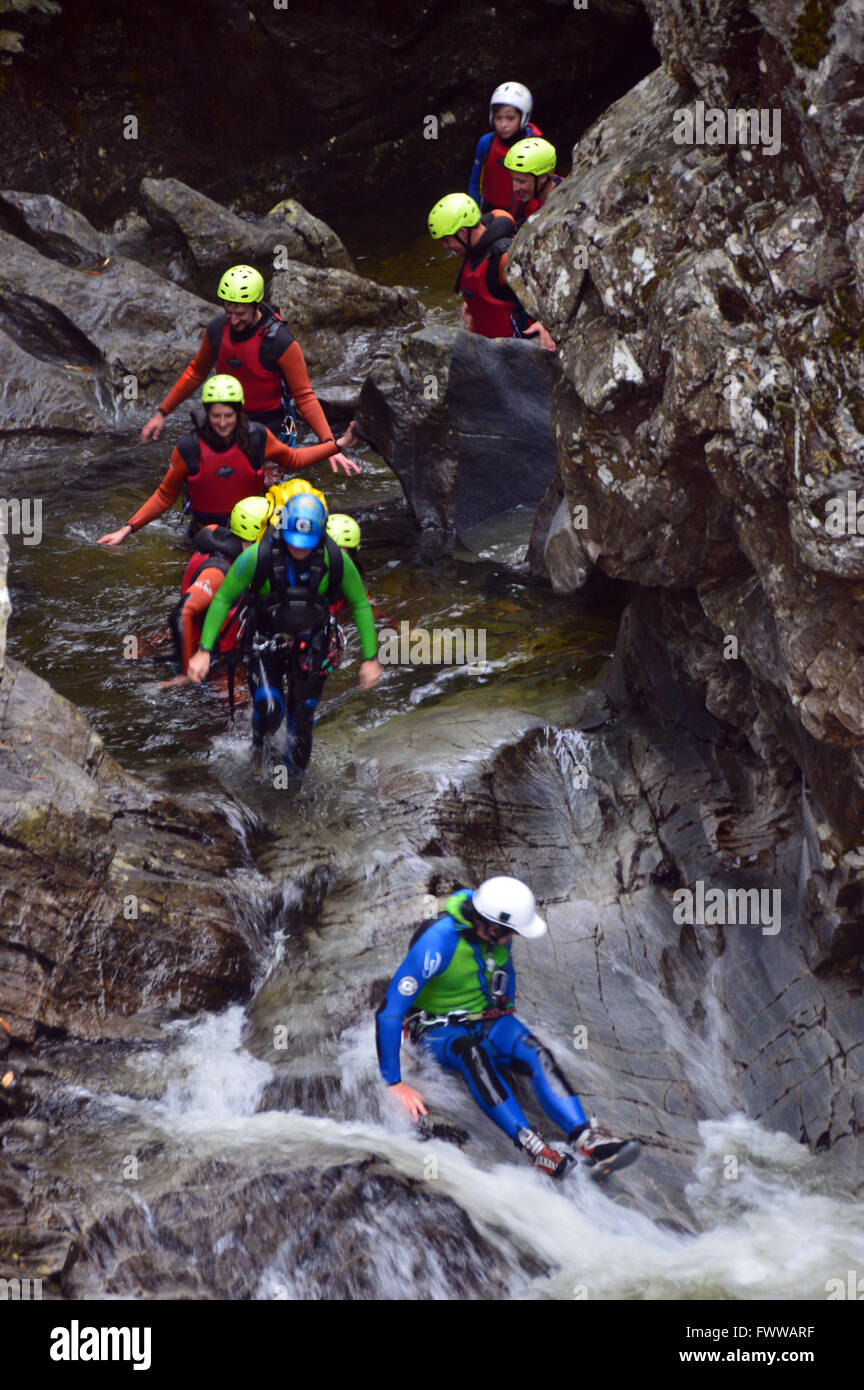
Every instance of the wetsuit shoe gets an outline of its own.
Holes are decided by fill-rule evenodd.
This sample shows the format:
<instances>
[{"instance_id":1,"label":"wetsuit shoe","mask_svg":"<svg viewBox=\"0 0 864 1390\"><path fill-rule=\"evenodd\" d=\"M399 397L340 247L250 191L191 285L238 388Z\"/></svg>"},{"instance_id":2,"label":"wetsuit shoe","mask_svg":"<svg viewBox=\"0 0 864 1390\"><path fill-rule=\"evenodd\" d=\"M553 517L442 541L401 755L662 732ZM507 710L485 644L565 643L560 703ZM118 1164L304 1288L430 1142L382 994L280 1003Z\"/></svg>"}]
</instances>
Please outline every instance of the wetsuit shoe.
<instances>
[{"instance_id":1,"label":"wetsuit shoe","mask_svg":"<svg viewBox=\"0 0 864 1390\"><path fill-rule=\"evenodd\" d=\"M285 757L286 763L298 773L305 772L310 761L312 746L312 737L311 730L301 729L289 736L286 742Z\"/></svg>"},{"instance_id":2,"label":"wetsuit shoe","mask_svg":"<svg viewBox=\"0 0 864 1390\"><path fill-rule=\"evenodd\" d=\"M592 1116L589 1123L580 1130L570 1134L569 1140L578 1157L582 1159L585 1165L594 1170L594 1176L604 1176L609 1172L629 1166L640 1156L641 1143L634 1139L623 1140L616 1137L608 1130L598 1124L596 1117Z\"/></svg>"},{"instance_id":3,"label":"wetsuit shoe","mask_svg":"<svg viewBox=\"0 0 864 1390\"><path fill-rule=\"evenodd\" d=\"M524 1128L519 1131L515 1144L539 1170L555 1177L561 1177L574 1160L573 1154L563 1145L556 1147L548 1144L536 1130Z\"/></svg>"}]
</instances>

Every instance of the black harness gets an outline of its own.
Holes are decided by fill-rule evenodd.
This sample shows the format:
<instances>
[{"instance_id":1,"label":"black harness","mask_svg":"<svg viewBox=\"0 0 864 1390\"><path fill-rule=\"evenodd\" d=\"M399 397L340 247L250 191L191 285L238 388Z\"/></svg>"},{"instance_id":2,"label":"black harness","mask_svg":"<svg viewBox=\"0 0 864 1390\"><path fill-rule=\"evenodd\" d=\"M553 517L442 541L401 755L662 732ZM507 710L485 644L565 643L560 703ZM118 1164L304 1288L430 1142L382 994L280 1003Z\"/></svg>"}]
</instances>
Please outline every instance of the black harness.
<instances>
[{"instance_id":1,"label":"black harness","mask_svg":"<svg viewBox=\"0 0 864 1390\"><path fill-rule=\"evenodd\" d=\"M275 535L271 527L258 546L256 566L250 585L254 598L254 626L257 633L268 639L301 634L316 635L330 628L331 619L330 606L340 594L344 570L343 556L340 548L325 534L323 542L310 551L303 573L305 577L302 583L289 585L286 574L286 563L289 558L296 568L301 563L290 557L281 533ZM323 579L329 574L328 591L322 595L318 592ZM260 592L268 580L271 590L265 595Z\"/></svg>"}]
</instances>

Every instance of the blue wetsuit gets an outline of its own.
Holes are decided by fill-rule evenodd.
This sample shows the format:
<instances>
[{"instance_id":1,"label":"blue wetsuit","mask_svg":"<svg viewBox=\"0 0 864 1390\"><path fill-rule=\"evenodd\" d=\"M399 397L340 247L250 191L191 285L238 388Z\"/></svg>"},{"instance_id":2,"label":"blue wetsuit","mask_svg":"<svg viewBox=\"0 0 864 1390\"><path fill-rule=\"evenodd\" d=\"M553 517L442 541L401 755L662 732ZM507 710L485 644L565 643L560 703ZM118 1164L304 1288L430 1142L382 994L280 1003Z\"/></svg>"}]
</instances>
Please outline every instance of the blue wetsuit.
<instances>
[{"instance_id":1,"label":"blue wetsuit","mask_svg":"<svg viewBox=\"0 0 864 1390\"><path fill-rule=\"evenodd\" d=\"M478 1106L513 1140L529 1123L498 1069L499 1065L529 1077L541 1107L568 1136L587 1123L583 1108L550 1053L512 1012L515 995L515 974L508 942L505 962L492 974L488 967L489 945L478 938L461 914L459 905L473 896L465 890L448 899L448 913L420 931L390 983L384 1003L376 1016L378 1053L383 1079L392 1086L401 1080L399 1054L404 1020L411 1010L418 1012L418 1001L428 981L437 979L445 989L448 970L464 981L471 967L463 949L456 965L453 961L461 942L470 949L476 961L476 978L471 978L467 1000L473 1013L486 1008L499 1016L452 1020L460 1005L448 1009L447 1019L427 1027L431 1017L419 1015L415 1021L415 1036L443 1067L460 1072Z\"/></svg>"}]
</instances>

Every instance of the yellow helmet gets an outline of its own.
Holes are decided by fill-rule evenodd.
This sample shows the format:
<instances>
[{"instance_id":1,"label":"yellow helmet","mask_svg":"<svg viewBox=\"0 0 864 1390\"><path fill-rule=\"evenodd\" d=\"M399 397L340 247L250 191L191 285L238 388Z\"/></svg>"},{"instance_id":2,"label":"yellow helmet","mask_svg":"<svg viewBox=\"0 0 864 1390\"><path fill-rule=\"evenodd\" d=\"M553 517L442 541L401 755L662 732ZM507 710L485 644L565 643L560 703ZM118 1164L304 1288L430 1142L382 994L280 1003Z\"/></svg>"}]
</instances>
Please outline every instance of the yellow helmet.
<instances>
[{"instance_id":1,"label":"yellow helmet","mask_svg":"<svg viewBox=\"0 0 864 1390\"><path fill-rule=\"evenodd\" d=\"M289 481L274 485L265 495L269 505L266 521L277 530L281 527L281 507L293 497L302 493L313 495L319 499L328 511L325 495L304 479L294 478ZM262 536L267 526L263 526L261 532Z\"/></svg>"},{"instance_id":2,"label":"yellow helmet","mask_svg":"<svg viewBox=\"0 0 864 1390\"><path fill-rule=\"evenodd\" d=\"M259 539L269 513L267 499L261 496L251 496L237 503L230 514L229 525L232 532L241 539L253 542Z\"/></svg>"}]
</instances>

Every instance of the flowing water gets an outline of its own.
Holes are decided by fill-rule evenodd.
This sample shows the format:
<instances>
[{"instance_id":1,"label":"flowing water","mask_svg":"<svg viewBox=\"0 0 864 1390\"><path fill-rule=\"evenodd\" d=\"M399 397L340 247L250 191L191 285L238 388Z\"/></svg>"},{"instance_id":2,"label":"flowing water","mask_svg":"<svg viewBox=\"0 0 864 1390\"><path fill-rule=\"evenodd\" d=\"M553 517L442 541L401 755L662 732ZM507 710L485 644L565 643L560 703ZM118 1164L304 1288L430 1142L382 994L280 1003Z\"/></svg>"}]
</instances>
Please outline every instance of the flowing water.
<instances>
[{"instance_id":1,"label":"flowing water","mask_svg":"<svg viewBox=\"0 0 864 1390\"><path fill-rule=\"evenodd\" d=\"M303 862L309 843L338 844L342 857L366 855L385 825L374 781L363 777L363 742L373 734L401 749L420 736L428 768L430 717L486 725L513 709L557 726L612 650L619 611L617 599L558 600L508 563L527 537L526 518L516 515L472 538L473 552L443 553L416 532L399 486L382 461L367 455L360 478L334 477L326 463L312 471L334 510L349 510L362 524L366 587L396 629L462 626L486 633L485 668L395 665L370 694L356 690L357 641L351 630L344 664L327 685L310 772L301 787L281 794L249 770L245 708L231 729L223 691L161 688L171 668L159 654L186 558L176 514L165 516L116 550L99 549L96 538L121 524L160 479L178 421L158 446L138 447L132 419L126 435L39 446L16 440L5 452L2 492L44 497L44 540L36 547L12 540L10 650L81 707L122 765L165 790L205 792L229 812L240 834L255 826L298 846L296 861L282 849L281 876L245 868L233 882L236 906L259 961L255 996L248 1006L165 1026L160 1041L140 1047L56 1044L44 1052L51 1086L46 1113L65 1116L63 1146L44 1158L45 1167L97 1224L118 1254L147 1250L162 1278L147 1285L167 1297L179 1278L165 1253L163 1197L205 1170L215 1209L231 1205L219 1183L282 1180L286 1175L379 1165L448 1201L435 1209L436 1230L463 1248L458 1280L450 1256L418 1232L412 1203L355 1193L349 1221L354 1246L322 1252L273 1232L269 1213L240 1185L232 1201L248 1211L244 1224L191 1227L185 1259L217 1295L289 1299L325 1296L336 1263L343 1295L389 1298L483 1296L488 1265L470 1246L496 1250L495 1296L517 1298L822 1299L828 1278L864 1268L864 1205L841 1187L826 1159L739 1113L730 1079L732 1045L718 1009L701 1043L655 982L630 969L633 993L653 1013L684 1084L700 1098L698 1144L681 1176L690 1220L662 1219L641 1200L639 1165L603 1189L578 1172L557 1188L518 1160L509 1144L480 1117L456 1081L422 1062L418 1076L427 1099L472 1136L465 1151L436 1139L421 1142L392 1107L377 1075L371 1012L327 1041L328 1058L309 1106L281 1108L267 1099L276 1071L255 1046L255 1032L283 1017L297 950ZM415 285L439 315L451 314L450 265L430 255L424 237L393 250L360 226L354 246L360 272ZM554 752L565 782L592 753L583 736L557 731ZM741 1160L741 1180L726 1181L729 1154ZM90 1291L113 1288L105 1263ZM591 1091L614 1084L600 1069Z\"/></svg>"}]
</instances>

